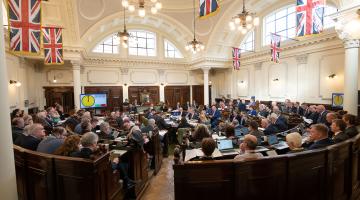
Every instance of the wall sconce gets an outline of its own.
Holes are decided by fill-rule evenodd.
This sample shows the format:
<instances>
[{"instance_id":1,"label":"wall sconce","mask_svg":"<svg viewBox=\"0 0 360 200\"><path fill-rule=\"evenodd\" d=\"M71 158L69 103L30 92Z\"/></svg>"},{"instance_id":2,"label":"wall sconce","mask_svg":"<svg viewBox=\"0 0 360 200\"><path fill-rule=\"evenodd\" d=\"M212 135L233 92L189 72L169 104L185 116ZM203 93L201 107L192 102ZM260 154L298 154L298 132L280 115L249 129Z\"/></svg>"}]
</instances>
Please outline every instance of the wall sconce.
<instances>
[{"instance_id":1,"label":"wall sconce","mask_svg":"<svg viewBox=\"0 0 360 200\"><path fill-rule=\"evenodd\" d=\"M328 76L327 79L333 79L337 77L336 74L332 74Z\"/></svg>"},{"instance_id":2,"label":"wall sconce","mask_svg":"<svg viewBox=\"0 0 360 200\"><path fill-rule=\"evenodd\" d=\"M212 85L212 81L209 81L208 84L211 85Z\"/></svg>"},{"instance_id":3,"label":"wall sconce","mask_svg":"<svg viewBox=\"0 0 360 200\"><path fill-rule=\"evenodd\" d=\"M20 87L21 86L21 82L13 80L11 80L9 81L10 85L15 85L16 87Z\"/></svg>"},{"instance_id":4,"label":"wall sconce","mask_svg":"<svg viewBox=\"0 0 360 200\"><path fill-rule=\"evenodd\" d=\"M54 75L53 83L57 83L56 75L55 77Z\"/></svg>"},{"instance_id":5,"label":"wall sconce","mask_svg":"<svg viewBox=\"0 0 360 200\"><path fill-rule=\"evenodd\" d=\"M279 80L280 79L277 78L273 79L274 82L279 81Z\"/></svg>"},{"instance_id":6,"label":"wall sconce","mask_svg":"<svg viewBox=\"0 0 360 200\"><path fill-rule=\"evenodd\" d=\"M238 82L238 84L239 86L245 84L245 81L242 80Z\"/></svg>"},{"instance_id":7,"label":"wall sconce","mask_svg":"<svg viewBox=\"0 0 360 200\"><path fill-rule=\"evenodd\" d=\"M159 84L162 86L164 86L164 83Z\"/></svg>"},{"instance_id":8,"label":"wall sconce","mask_svg":"<svg viewBox=\"0 0 360 200\"><path fill-rule=\"evenodd\" d=\"M127 85L127 83L124 83L125 88Z\"/></svg>"}]
</instances>

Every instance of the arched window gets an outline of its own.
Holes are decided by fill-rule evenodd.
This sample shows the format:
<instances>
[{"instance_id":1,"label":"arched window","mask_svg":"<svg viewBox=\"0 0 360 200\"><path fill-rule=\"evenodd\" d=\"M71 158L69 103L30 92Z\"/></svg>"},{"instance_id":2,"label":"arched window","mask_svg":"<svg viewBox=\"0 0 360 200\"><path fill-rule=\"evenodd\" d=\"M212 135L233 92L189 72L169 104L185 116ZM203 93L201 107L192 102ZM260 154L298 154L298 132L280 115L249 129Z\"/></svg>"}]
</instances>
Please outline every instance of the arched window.
<instances>
[{"instance_id":1,"label":"arched window","mask_svg":"<svg viewBox=\"0 0 360 200\"><path fill-rule=\"evenodd\" d=\"M3 16L2 17L3 21L3 25L6 25L3 27L8 28L7 26L8 24L8 19L7 12L4 2L2 0L2 4Z\"/></svg>"},{"instance_id":2,"label":"arched window","mask_svg":"<svg viewBox=\"0 0 360 200\"><path fill-rule=\"evenodd\" d=\"M129 32L131 36L129 39L129 55L142 56L156 56L156 37L155 33L150 32L141 30L131 30L133 31L129 31Z\"/></svg>"},{"instance_id":3,"label":"arched window","mask_svg":"<svg viewBox=\"0 0 360 200\"><path fill-rule=\"evenodd\" d=\"M169 41L168 40L164 40L165 56L167 58L183 58L183 56L179 50Z\"/></svg>"},{"instance_id":4,"label":"arched window","mask_svg":"<svg viewBox=\"0 0 360 200\"><path fill-rule=\"evenodd\" d=\"M119 52L119 39L117 36L117 34L114 34L108 37L102 42L96 46L93 50L93 52L98 53L114 54L118 54Z\"/></svg>"},{"instance_id":5,"label":"arched window","mask_svg":"<svg viewBox=\"0 0 360 200\"><path fill-rule=\"evenodd\" d=\"M294 38L296 35L296 5L289 5L274 12L264 18L264 30L263 45L269 45L271 40L271 33L275 33L282 36L281 40L286 40L289 38ZM324 29L332 27L335 25L335 22L328 16L338 11L334 6L326 6L324 13Z\"/></svg>"},{"instance_id":6,"label":"arched window","mask_svg":"<svg viewBox=\"0 0 360 200\"><path fill-rule=\"evenodd\" d=\"M254 46L255 42L254 37L254 31L252 31L248 33L247 34L242 42L240 46L240 52L242 53L251 52L249 51L254 51Z\"/></svg>"}]
</instances>

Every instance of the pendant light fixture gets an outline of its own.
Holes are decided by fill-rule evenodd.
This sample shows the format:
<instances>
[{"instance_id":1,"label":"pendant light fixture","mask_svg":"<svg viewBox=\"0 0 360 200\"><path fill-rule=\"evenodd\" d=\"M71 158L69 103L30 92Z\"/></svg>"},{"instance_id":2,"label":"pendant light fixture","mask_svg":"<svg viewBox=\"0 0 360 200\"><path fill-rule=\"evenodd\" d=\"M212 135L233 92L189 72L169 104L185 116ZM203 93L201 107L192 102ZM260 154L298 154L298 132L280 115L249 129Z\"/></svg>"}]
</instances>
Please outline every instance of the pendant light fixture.
<instances>
[{"instance_id":1,"label":"pendant light fixture","mask_svg":"<svg viewBox=\"0 0 360 200\"><path fill-rule=\"evenodd\" d=\"M127 8L130 12L134 12L136 9L136 4L138 5L137 8L138 15L141 17L145 17L146 15L146 6L150 4L149 8L152 14L156 14L158 11L162 9L162 3L158 0L150 0L150 2L148 2L145 0L122 0L122 5L126 10Z\"/></svg>"},{"instance_id":2,"label":"pendant light fixture","mask_svg":"<svg viewBox=\"0 0 360 200\"><path fill-rule=\"evenodd\" d=\"M196 39L196 22L195 5L195 0L193 0L193 14L194 18L193 29L194 39L192 41L188 42L185 48L187 51L191 50L193 54L195 54L200 51L205 49L205 48L204 44Z\"/></svg>"},{"instance_id":3,"label":"pendant light fixture","mask_svg":"<svg viewBox=\"0 0 360 200\"><path fill-rule=\"evenodd\" d=\"M231 30L237 30L241 32L243 34L245 34L251 29L255 26L255 27L259 25L259 18L255 16L255 13L251 13L245 9L245 0L243 0L243 8L242 12L233 17L229 23L229 26Z\"/></svg>"},{"instance_id":4,"label":"pendant light fixture","mask_svg":"<svg viewBox=\"0 0 360 200\"><path fill-rule=\"evenodd\" d=\"M123 32L118 32L117 37L118 35L119 41L119 43L121 43L123 47L124 48L128 48L128 42L130 35L127 31L126 26L126 18L125 13L126 15L126 9L124 8L123 16L123 20L124 26Z\"/></svg>"}]
</instances>

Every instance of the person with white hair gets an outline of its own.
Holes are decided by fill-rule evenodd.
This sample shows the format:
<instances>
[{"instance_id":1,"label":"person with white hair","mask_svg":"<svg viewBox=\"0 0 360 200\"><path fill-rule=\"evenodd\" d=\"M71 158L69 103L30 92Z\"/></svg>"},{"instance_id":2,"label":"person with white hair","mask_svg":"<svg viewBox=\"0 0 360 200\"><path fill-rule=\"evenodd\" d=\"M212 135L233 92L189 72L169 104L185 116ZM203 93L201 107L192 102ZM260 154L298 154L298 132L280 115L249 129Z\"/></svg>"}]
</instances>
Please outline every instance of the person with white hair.
<instances>
[{"instance_id":1,"label":"person with white hair","mask_svg":"<svg viewBox=\"0 0 360 200\"><path fill-rule=\"evenodd\" d=\"M28 129L28 134L30 135L25 135L23 134L18 137L14 143L14 144L30 150L36 151L37 148L39 144L44 137L45 136L45 132L44 128L41 124L35 123L32 126L31 124L29 128Z\"/></svg>"},{"instance_id":2,"label":"person with white hair","mask_svg":"<svg viewBox=\"0 0 360 200\"><path fill-rule=\"evenodd\" d=\"M93 154L97 149L97 143L99 138L98 135L92 132L86 132L81 138L80 142L82 146L81 150L73 153L69 156L73 157L77 157L90 159Z\"/></svg>"},{"instance_id":3,"label":"person with white hair","mask_svg":"<svg viewBox=\"0 0 360 200\"><path fill-rule=\"evenodd\" d=\"M302 146L302 136L297 132L293 132L286 135L286 141L289 147L290 151L287 153L294 153L304 151L304 148Z\"/></svg>"},{"instance_id":4,"label":"person with white hair","mask_svg":"<svg viewBox=\"0 0 360 200\"><path fill-rule=\"evenodd\" d=\"M287 126L285 122L283 122L287 119L282 119L279 117L280 116L274 113L272 113L269 118L270 118L271 123L275 125L275 126L280 132L282 131L286 131L288 127Z\"/></svg>"},{"instance_id":5,"label":"person with white hair","mask_svg":"<svg viewBox=\"0 0 360 200\"><path fill-rule=\"evenodd\" d=\"M24 125L25 127L24 120L22 117L16 117L12 119L12 136L13 142L16 141L17 137L18 137L23 134L24 130Z\"/></svg>"},{"instance_id":6,"label":"person with white hair","mask_svg":"<svg viewBox=\"0 0 360 200\"><path fill-rule=\"evenodd\" d=\"M279 131L275 125L271 123L270 122L268 119L262 119L261 122L261 127L264 128L263 134L264 133L266 135L271 135L276 133L279 132Z\"/></svg>"},{"instance_id":7,"label":"person with white hair","mask_svg":"<svg viewBox=\"0 0 360 200\"><path fill-rule=\"evenodd\" d=\"M141 127L141 132L144 133L149 133L149 132L154 130L156 126L155 121L156 120L152 118L148 120L148 125L142 128Z\"/></svg>"},{"instance_id":8,"label":"person with white hair","mask_svg":"<svg viewBox=\"0 0 360 200\"><path fill-rule=\"evenodd\" d=\"M114 140L115 139L113 135L112 134L112 130L108 122L102 122L100 125L100 133L98 134L100 139L110 140Z\"/></svg>"}]
</instances>

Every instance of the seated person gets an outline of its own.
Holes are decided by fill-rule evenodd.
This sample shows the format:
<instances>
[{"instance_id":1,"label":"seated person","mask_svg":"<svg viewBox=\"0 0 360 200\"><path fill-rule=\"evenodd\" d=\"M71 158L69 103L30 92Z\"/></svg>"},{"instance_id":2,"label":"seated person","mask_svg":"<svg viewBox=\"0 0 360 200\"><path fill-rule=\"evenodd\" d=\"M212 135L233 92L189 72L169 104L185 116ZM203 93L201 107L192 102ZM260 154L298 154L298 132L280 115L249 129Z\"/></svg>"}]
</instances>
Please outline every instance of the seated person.
<instances>
[{"instance_id":1,"label":"seated person","mask_svg":"<svg viewBox=\"0 0 360 200\"><path fill-rule=\"evenodd\" d=\"M241 121L241 116L235 109L230 116L230 122L233 122L233 120L237 120L239 124L239 121Z\"/></svg>"},{"instance_id":2,"label":"seated person","mask_svg":"<svg viewBox=\"0 0 360 200\"><path fill-rule=\"evenodd\" d=\"M52 134L48 136L40 142L37 148L37 151L40 152L44 153L53 154L64 142L65 137L66 139L67 131L62 127L55 127L52 132Z\"/></svg>"},{"instance_id":3,"label":"seated person","mask_svg":"<svg viewBox=\"0 0 360 200\"><path fill-rule=\"evenodd\" d=\"M234 126L230 125L231 124L226 124L225 127L225 134L226 138L230 139L234 139L235 137L235 130Z\"/></svg>"},{"instance_id":4,"label":"seated person","mask_svg":"<svg viewBox=\"0 0 360 200\"><path fill-rule=\"evenodd\" d=\"M160 131L161 130L166 130L164 129L169 130L171 128L171 124L166 123L164 117L166 116L163 114L159 114L161 113L157 114L155 117L155 120L156 124Z\"/></svg>"},{"instance_id":5,"label":"seated person","mask_svg":"<svg viewBox=\"0 0 360 200\"><path fill-rule=\"evenodd\" d=\"M31 125L33 124L33 119L31 115L26 114L26 116L25 114L23 118L24 122L24 126Z\"/></svg>"},{"instance_id":6,"label":"seated person","mask_svg":"<svg viewBox=\"0 0 360 200\"><path fill-rule=\"evenodd\" d=\"M278 128L274 125L275 124L270 123L268 119L262 119L261 122L261 127L265 129L264 131L263 131L265 135L272 135L279 132Z\"/></svg>"},{"instance_id":7,"label":"seated person","mask_svg":"<svg viewBox=\"0 0 360 200\"><path fill-rule=\"evenodd\" d=\"M30 125L27 132L30 135L25 135L23 134L18 137L14 143L14 144L30 150L36 151L38 145L45 136L45 132L44 128L41 124L35 123L32 125Z\"/></svg>"},{"instance_id":8,"label":"seated person","mask_svg":"<svg viewBox=\"0 0 360 200\"><path fill-rule=\"evenodd\" d=\"M256 116L257 114L256 109L255 111L255 106L249 106L249 110L247 114L251 116Z\"/></svg>"},{"instance_id":9,"label":"seated person","mask_svg":"<svg viewBox=\"0 0 360 200\"><path fill-rule=\"evenodd\" d=\"M18 137L23 134L25 125L24 123L24 119L20 117L14 117L16 118L12 119L12 138L14 143Z\"/></svg>"},{"instance_id":10,"label":"seated person","mask_svg":"<svg viewBox=\"0 0 360 200\"><path fill-rule=\"evenodd\" d=\"M212 155L216 147L216 142L211 138L204 138L201 143L201 149L204 155L205 156L197 157L194 158L190 160L192 161L211 160L213 160L213 159Z\"/></svg>"},{"instance_id":11,"label":"seated person","mask_svg":"<svg viewBox=\"0 0 360 200\"><path fill-rule=\"evenodd\" d=\"M330 145L334 144L332 140L328 137L328 128L323 124L315 124L310 127L309 141L312 142L314 143L310 145L308 149L310 150L322 148L326 147Z\"/></svg>"},{"instance_id":12,"label":"seated person","mask_svg":"<svg viewBox=\"0 0 360 200\"><path fill-rule=\"evenodd\" d=\"M217 109L215 105L214 104L211 108L211 114L209 115L211 126L211 128L215 128L218 124L218 123L221 118L221 114L219 110Z\"/></svg>"},{"instance_id":13,"label":"seated person","mask_svg":"<svg viewBox=\"0 0 360 200\"><path fill-rule=\"evenodd\" d=\"M210 121L206 115L206 111L204 110L202 110L199 117L199 122L205 124L209 124L210 122Z\"/></svg>"},{"instance_id":14,"label":"seated person","mask_svg":"<svg viewBox=\"0 0 360 200\"><path fill-rule=\"evenodd\" d=\"M154 119L156 114L156 110L155 109L151 109L146 118L149 119Z\"/></svg>"},{"instance_id":15,"label":"seated person","mask_svg":"<svg viewBox=\"0 0 360 200\"><path fill-rule=\"evenodd\" d=\"M189 106L188 111L186 115L186 118L189 120L199 120L199 117L198 113L195 112L194 108L190 107Z\"/></svg>"},{"instance_id":16,"label":"seated person","mask_svg":"<svg viewBox=\"0 0 360 200\"><path fill-rule=\"evenodd\" d=\"M182 118L181 116L180 124L179 122L178 128L194 128L194 126L188 123L187 120L185 116L183 116Z\"/></svg>"},{"instance_id":17,"label":"seated person","mask_svg":"<svg viewBox=\"0 0 360 200\"><path fill-rule=\"evenodd\" d=\"M262 137L265 136L263 132L259 130L258 131L258 126L259 126L257 122L255 121L251 121L249 124L249 134L250 134L256 137L258 142L258 145L262 144L261 143Z\"/></svg>"},{"instance_id":18,"label":"seated person","mask_svg":"<svg viewBox=\"0 0 360 200\"><path fill-rule=\"evenodd\" d=\"M270 110L265 106L267 105L261 104L259 106L259 113L258 114L263 117L267 118L270 112Z\"/></svg>"},{"instance_id":19,"label":"seated person","mask_svg":"<svg viewBox=\"0 0 360 200\"><path fill-rule=\"evenodd\" d=\"M237 129L243 128L244 126L239 124L239 121L237 119L233 119L231 123L234 128Z\"/></svg>"},{"instance_id":20,"label":"seated person","mask_svg":"<svg viewBox=\"0 0 360 200\"><path fill-rule=\"evenodd\" d=\"M240 161L252 160L257 159L264 156L260 153L256 153L255 151L258 143L257 140L258 139L254 136L249 134L244 137L244 141L240 144L240 147L241 153L234 158L235 160Z\"/></svg>"},{"instance_id":21,"label":"seated person","mask_svg":"<svg viewBox=\"0 0 360 200\"><path fill-rule=\"evenodd\" d=\"M356 127L356 117L354 115L348 114L344 114L342 120L346 123L346 127L345 131L347 135L348 135L350 139L351 138L357 135L358 133L358 131Z\"/></svg>"},{"instance_id":22,"label":"seated person","mask_svg":"<svg viewBox=\"0 0 360 200\"><path fill-rule=\"evenodd\" d=\"M96 132L97 129L99 129L98 124L99 121L97 117L93 117L90 121L91 127L91 132Z\"/></svg>"},{"instance_id":23,"label":"seated person","mask_svg":"<svg viewBox=\"0 0 360 200\"><path fill-rule=\"evenodd\" d=\"M334 134L334 137L333 135L332 139L334 143L339 143L348 139L349 139L349 137L345 132L346 127L346 123L342 120L340 119L337 119L333 120L331 125L331 129Z\"/></svg>"},{"instance_id":24,"label":"seated person","mask_svg":"<svg viewBox=\"0 0 360 200\"><path fill-rule=\"evenodd\" d=\"M198 125L193 133L192 137L192 141L195 141L200 142L205 138L211 137L211 135L210 134L207 126L203 124L199 124L199 127Z\"/></svg>"},{"instance_id":25,"label":"seated person","mask_svg":"<svg viewBox=\"0 0 360 200\"><path fill-rule=\"evenodd\" d=\"M83 135L82 136L80 141L82 146L81 150L70 154L71 157L78 157L82 158L91 159L93 158L93 154L97 151L97 143L99 138L98 135L92 132L88 132Z\"/></svg>"},{"instance_id":26,"label":"seated person","mask_svg":"<svg viewBox=\"0 0 360 200\"><path fill-rule=\"evenodd\" d=\"M113 135L112 134L112 130L108 122L102 122L100 125L100 133L98 135L100 139L109 140L113 140L115 139Z\"/></svg>"},{"instance_id":27,"label":"seated person","mask_svg":"<svg viewBox=\"0 0 360 200\"><path fill-rule=\"evenodd\" d=\"M294 132L286 135L286 141L289 147L290 151L287 153L294 153L304 151L304 148L302 146L302 137L298 132Z\"/></svg>"},{"instance_id":28,"label":"seated person","mask_svg":"<svg viewBox=\"0 0 360 200\"><path fill-rule=\"evenodd\" d=\"M129 145L134 148L143 148L144 142L145 142L143 136L139 127L135 125L134 125L127 119L124 120L124 125L123 125L125 130L129 131L128 135L127 133L127 138L129 142L128 145Z\"/></svg>"},{"instance_id":29,"label":"seated person","mask_svg":"<svg viewBox=\"0 0 360 200\"><path fill-rule=\"evenodd\" d=\"M90 121L91 123L91 118L85 117L84 116L81 120L81 123L77 124L74 130L74 132L78 134L82 134L84 133L83 128L86 128L84 129L88 128L89 124L91 127ZM85 131L88 132L90 131ZM91 128L90 129L91 131Z\"/></svg>"},{"instance_id":30,"label":"seated person","mask_svg":"<svg viewBox=\"0 0 360 200\"><path fill-rule=\"evenodd\" d=\"M79 151L80 147L80 137L77 135L71 135L66 138L64 142L54 153L55 155L68 156L69 156L74 153Z\"/></svg>"},{"instance_id":31,"label":"seated person","mask_svg":"<svg viewBox=\"0 0 360 200\"><path fill-rule=\"evenodd\" d=\"M333 120L337 119L337 117L336 113L332 112L330 112L326 114L326 121L325 125L328 127L329 131L329 136L331 139L334 135L334 133L331 128L331 127Z\"/></svg>"},{"instance_id":32,"label":"seated person","mask_svg":"<svg viewBox=\"0 0 360 200\"><path fill-rule=\"evenodd\" d=\"M150 133L148 132L153 131L156 126L155 121L155 119L149 119L147 123L147 125L142 128L141 127L141 132L144 133Z\"/></svg>"},{"instance_id":33,"label":"seated person","mask_svg":"<svg viewBox=\"0 0 360 200\"><path fill-rule=\"evenodd\" d=\"M287 125L284 123L285 122L278 117L280 116L274 113L273 112L270 116L270 120L273 125L277 128L279 132L286 131L287 129Z\"/></svg>"}]
</instances>

